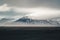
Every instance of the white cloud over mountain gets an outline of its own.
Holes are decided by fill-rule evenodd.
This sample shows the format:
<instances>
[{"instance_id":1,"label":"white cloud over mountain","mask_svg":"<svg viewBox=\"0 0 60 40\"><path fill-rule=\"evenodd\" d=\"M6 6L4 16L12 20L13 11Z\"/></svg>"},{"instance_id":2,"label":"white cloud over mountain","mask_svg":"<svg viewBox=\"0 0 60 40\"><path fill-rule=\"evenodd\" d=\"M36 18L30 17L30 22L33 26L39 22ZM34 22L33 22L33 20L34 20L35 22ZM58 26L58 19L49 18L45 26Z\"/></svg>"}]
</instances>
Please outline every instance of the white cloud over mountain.
<instances>
[{"instance_id":1,"label":"white cloud over mountain","mask_svg":"<svg viewBox=\"0 0 60 40\"><path fill-rule=\"evenodd\" d=\"M60 17L60 10L56 9L49 8L43 7L30 8L25 8L21 7L23 8L19 7L11 6L9 8L8 4L4 4L0 6L0 16L3 17L3 16L6 17L16 18L20 18L22 16L28 16L29 18L38 19L47 19L55 17Z\"/></svg>"}]
</instances>

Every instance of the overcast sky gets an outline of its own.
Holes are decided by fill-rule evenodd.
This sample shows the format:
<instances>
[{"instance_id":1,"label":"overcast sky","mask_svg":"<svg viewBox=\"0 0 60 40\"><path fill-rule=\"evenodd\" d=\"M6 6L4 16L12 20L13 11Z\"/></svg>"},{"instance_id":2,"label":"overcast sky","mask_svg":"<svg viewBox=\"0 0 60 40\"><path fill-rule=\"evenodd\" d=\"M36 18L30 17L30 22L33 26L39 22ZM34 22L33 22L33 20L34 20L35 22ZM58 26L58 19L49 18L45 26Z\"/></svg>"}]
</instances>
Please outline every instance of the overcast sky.
<instances>
[{"instance_id":1,"label":"overcast sky","mask_svg":"<svg viewBox=\"0 0 60 40\"><path fill-rule=\"evenodd\" d=\"M26 15L27 13L32 13L32 15L34 15L34 12L36 16L36 12L38 14L40 13L40 15L43 18L44 15L45 15L49 13L54 15L54 13L56 13L55 15L58 16L60 14L56 15L57 13L60 13L59 10L60 10L60 0L0 0L0 17L20 17L20 16ZM50 8L46 10L46 8ZM40 7L42 7L42 9ZM47 13L47 11L49 12ZM45 9L44 8L45 8ZM56 9L56 10L55 10ZM39 10L40 10L40 11ZM42 11L41 11L42 10ZM46 10L46 11L45 10ZM40 11L41 11L41 12ZM44 12L44 13L43 13ZM42 15L41 15L42 14ZM43 14L44 14L44 15ZM43 16L42 15L43 15ZM49 17L50 17L50 16Z\"/></svg>"},{"instance_id":2,"label":"overcast sky","mask_svg":"<svg viewBox=\"0 0 60 40\"><path fill-rule=\"evenodd\" d=\"M0 0L0 5L7 4L10 6L14 6L23 7L37 7L42 6L47 7L60 8L60 0Z\"/></svg>"}]
</instances>

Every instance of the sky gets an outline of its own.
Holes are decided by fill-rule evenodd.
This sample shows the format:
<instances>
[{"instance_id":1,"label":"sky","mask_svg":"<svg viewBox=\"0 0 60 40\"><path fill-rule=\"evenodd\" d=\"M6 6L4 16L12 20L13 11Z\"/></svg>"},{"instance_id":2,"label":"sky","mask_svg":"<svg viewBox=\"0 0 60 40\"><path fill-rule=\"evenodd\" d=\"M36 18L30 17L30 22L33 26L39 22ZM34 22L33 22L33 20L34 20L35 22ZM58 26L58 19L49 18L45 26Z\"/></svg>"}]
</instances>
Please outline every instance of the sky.
<instances>
[{"instance_id":1,"label":"sky","mask_svg":"<svg viewBox=\"0 0 60 40\"><path fill-rule=\"evenodd\" d=\"M59 8L60 6L60 0L0 0L0 5L7 4L9 5L7 6L12 6L25 7L40 7L38 6L42 7L40 6L48 7Z\"/></svg>"},{"instance_id":2,"label":"sky","mask_svg":"<svg viewBox=\"0 0 60 40\"><path fill-rule=\"evenodd\" d=\"M5 18L3 17L10 18L19 18L23 16L27 16L26 15L30 17L31 18L36 19L34 18L41 19L46 19L54 17L60 17L60 0L0 0L0 18Z\"/></svg>"}]
</instances>

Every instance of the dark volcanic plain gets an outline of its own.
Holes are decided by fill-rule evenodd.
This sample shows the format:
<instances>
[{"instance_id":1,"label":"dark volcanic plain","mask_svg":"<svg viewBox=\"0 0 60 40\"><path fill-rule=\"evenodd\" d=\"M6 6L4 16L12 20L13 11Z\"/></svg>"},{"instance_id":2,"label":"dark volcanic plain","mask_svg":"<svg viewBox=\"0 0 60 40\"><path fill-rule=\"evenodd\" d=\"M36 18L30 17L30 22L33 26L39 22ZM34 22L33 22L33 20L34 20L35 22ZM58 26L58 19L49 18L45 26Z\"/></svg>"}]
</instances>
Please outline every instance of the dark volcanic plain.
<instances>
[{"instance_id":1,"label":"dark volcanic plain","mask_svg":"<svg viewBox=\"0 0 60 40\"><path fill-rule=\"evenodd\" d=\"M0 39L3 40L60 40L60 27L0 27Z\"/></svg>"}]
</instances>

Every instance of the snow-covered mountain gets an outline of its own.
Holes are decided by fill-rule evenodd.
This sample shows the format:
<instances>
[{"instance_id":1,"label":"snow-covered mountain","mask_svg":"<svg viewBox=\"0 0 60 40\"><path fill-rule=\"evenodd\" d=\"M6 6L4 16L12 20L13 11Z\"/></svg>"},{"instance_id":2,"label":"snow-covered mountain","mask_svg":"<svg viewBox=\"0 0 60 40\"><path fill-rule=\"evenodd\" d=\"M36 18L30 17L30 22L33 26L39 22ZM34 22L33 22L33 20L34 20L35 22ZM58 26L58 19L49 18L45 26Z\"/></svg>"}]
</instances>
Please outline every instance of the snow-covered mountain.
<instances>
[{"instance_id":1,"label":"snow-covered mountain","mask_svg":"<svg viewBox=\"0 0 60 40\"><path fill-rule=\"evenodd\" d=\"M52 18L48 20L50 24L55 24L60 25L60 17L55 17L57 18Z\"/></svg>"},{"instance_id":2,"label":"snow-covered mountain","mask_svg":"<svg viewBox=\"0 0 60 40\"><path fill-rule=\"evenodd\" d=\"M60 22L59 24L60 21L57 21L58 20L60 19L60 18L55 18L47 20L40 20L28 18L27 16L25 17L23 17L15 21L15 22L22 23L33 24L47 24L56 25L60 25Z\"/></svg>"},{"instance_id":3,"label":"snow-covered mountain","mask_svg":"<svg viewBox=\"0 0 60 40\"><path fill-rule=\"evenodd\" d=\"M19 25L23 24L26 25L24 24L28 25L30 24L34 25L32 24L36 25L34 24L38 25L42 25L40 24L45 25L60 25L60 18L54 18L47 20L42 20L38 19L40 20L34 19L32 19L27 16L23 16L25 17L18 18L16 21L16 19L8 18L4 18L0 19L0 26L1 24L4 25L2 24L6 25L10 24L8 25Z\"/></svg>"}]
</instances>

